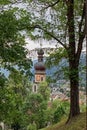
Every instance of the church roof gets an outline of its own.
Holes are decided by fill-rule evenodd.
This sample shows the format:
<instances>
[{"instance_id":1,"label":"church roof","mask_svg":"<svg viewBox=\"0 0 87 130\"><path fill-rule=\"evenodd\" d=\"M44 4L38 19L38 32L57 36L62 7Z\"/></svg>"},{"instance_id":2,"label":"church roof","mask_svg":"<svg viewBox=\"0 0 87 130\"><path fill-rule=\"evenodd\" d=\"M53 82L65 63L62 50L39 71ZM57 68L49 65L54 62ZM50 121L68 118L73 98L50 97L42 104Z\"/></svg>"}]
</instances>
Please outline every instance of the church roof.
<instances>
[{"instance_id":1,"label":"church roof","mask_svg":"<svg viewBox=\"0 0 87 130\"><path fill-rule=\"evenodd\" d=\"M37 53L38 55L38 61L34 66L35 70L44 71L45 71L46 68L45 67L43 60L43 56L44 52L43 49L39 49Z\"/></svg>"},{"instance_id":2,"label":"church roof","mask_svg":"<svg viewBox=\"0 0 87 130\"><path fill-rule=\"evenodd\" d=\"M34 66L35 70L45 70L46 69L44 63L42 62L37 62Z\"/></svg>"}]
</instances>

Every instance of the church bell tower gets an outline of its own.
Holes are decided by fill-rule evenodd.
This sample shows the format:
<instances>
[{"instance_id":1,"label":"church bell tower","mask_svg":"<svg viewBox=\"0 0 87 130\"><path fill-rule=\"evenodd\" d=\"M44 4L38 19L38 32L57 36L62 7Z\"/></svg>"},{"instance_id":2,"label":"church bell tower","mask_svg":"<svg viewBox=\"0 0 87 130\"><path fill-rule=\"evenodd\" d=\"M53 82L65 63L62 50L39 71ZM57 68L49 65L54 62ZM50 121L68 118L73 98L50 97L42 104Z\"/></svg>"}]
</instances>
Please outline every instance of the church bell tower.
<instances>
[{"instance_id":1,"label":"church bell tower","mask_svg":"<svg viewBox=\"0 0 87 130\"><path fill-rule=\"evenodd\" d=\"M35 79L33 88L33 92L37 92L38 86L39 83L46 80L46 70L43 59L44 52L43 49L39 49L37 53L38 55L38 62L34 65L35 73Z\"/></svg>"}]
</instances>

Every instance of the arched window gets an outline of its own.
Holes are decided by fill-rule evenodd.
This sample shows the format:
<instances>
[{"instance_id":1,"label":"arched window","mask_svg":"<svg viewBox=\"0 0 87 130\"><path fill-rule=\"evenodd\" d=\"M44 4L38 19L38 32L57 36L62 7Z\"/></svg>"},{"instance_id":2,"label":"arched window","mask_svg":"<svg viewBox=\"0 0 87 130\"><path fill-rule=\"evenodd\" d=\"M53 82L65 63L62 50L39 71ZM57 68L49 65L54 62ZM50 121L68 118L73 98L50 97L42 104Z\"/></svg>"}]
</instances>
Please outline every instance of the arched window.
<instances>
[{"instance_id":1,"label":"arched window","mask_svg":"<svg viewBox=\"0 0 87 130\"><path fill-rule=\"evenodd\" d=\"M34 92L36 92L36 85L34 85Z\"/></svg>"},{"instance_id":2,"label":"arched window","mask_svg":"<svg viewBox=\"0 0 87 130\"><path fill-rule=\"evenodd\" d=\"M41 81L43 81L43 77L41 77Z\"/></svg>"}]
</instances>

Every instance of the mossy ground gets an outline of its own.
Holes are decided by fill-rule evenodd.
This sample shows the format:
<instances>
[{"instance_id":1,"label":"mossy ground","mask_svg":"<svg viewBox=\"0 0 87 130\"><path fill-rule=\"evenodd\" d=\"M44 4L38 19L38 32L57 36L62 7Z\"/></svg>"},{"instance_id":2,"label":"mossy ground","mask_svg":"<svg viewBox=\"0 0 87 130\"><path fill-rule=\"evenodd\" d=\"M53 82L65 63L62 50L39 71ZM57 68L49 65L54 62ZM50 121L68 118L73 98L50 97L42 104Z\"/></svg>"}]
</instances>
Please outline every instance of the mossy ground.
<instances>
[{"instance_id":1,"label":"mossy ground","mask_svg":"<svg viewBox=\"0 0 87 130\"><path fill-rule=\"evenodd\" d=\"M87 126L86 128L86 113L81 113L81 114L73 118L72 119L67 125L66 122L67 119L62 119L61 122L58 123L52 126L42 129L40 130L86 130Z\"/></svg>"}]
</instances>

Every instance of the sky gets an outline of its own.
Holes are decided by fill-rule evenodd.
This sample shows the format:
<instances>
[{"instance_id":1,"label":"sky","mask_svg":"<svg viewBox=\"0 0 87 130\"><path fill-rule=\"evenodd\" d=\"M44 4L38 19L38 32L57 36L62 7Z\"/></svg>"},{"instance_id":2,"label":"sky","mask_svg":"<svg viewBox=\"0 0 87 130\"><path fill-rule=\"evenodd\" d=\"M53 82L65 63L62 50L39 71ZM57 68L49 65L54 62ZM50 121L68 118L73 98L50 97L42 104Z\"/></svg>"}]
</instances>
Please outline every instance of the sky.
<instances>
[{"instance_id":1,"label":"sky","mask_svg":"<svg viewBox=\"0 0 87 130\"><path fill-rule=\"evenodd\" d=\"M40 47L45 48L56 48L56 44L58 48L59 47L62 45L58 44L55 40L48 41L46 40L42 40L34 41L29 38L27 38L25 39L26 43L27 43L25 48L29 49L27 50L32 50L36 48L42 48ZM82 52L86 52L86 42L84 41Z\"/></svg>"},{"instance_id":2,"label":"sky","mask_svg":"<svg viewBox=\"0 0 87 130\"><path fill-rule=\"evenodd\" d=\"M43 48L48 48L48 47L52 48L56 48L56 44L58 44L54 41L50 41L42 40L34 41L28 38L25 39L27 40L25 40L27 44L26 43L26 48L30 50L34 50L33 49L42 47Z\"/></svg>"}]
</instances>

